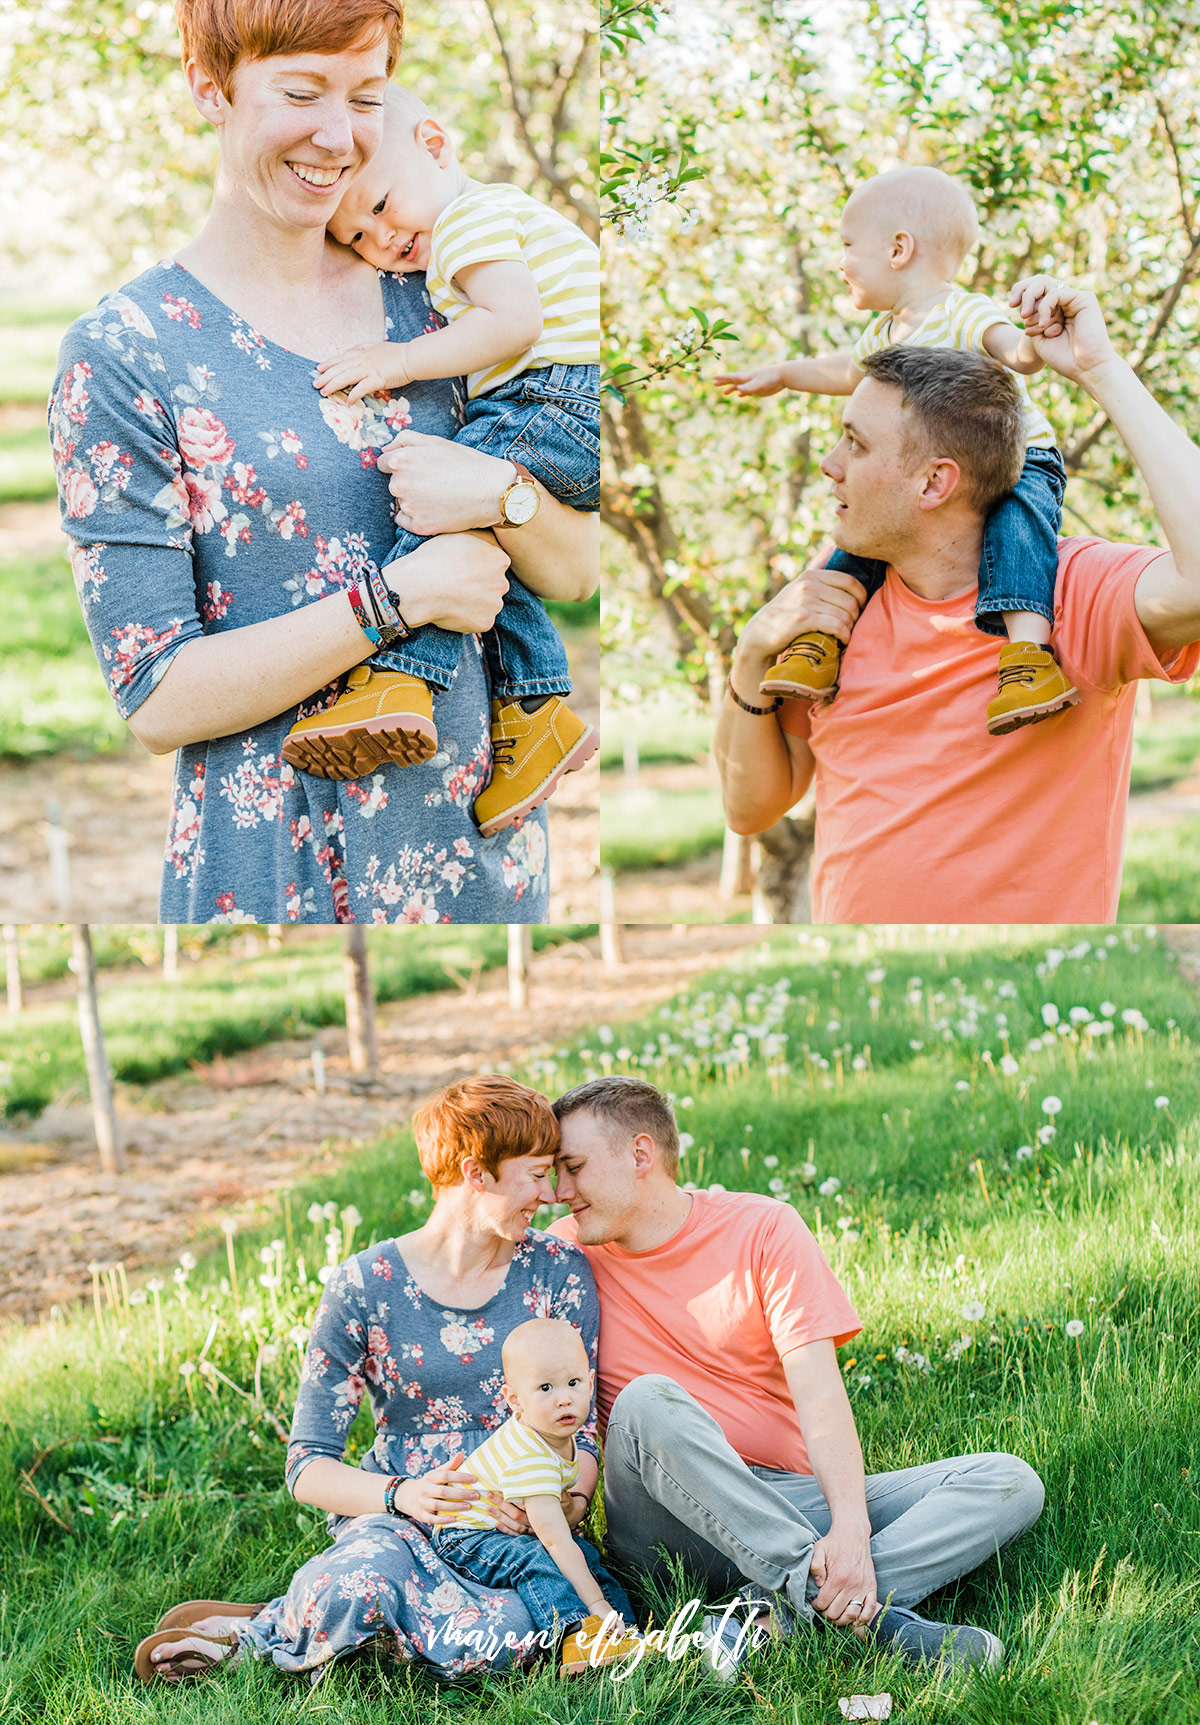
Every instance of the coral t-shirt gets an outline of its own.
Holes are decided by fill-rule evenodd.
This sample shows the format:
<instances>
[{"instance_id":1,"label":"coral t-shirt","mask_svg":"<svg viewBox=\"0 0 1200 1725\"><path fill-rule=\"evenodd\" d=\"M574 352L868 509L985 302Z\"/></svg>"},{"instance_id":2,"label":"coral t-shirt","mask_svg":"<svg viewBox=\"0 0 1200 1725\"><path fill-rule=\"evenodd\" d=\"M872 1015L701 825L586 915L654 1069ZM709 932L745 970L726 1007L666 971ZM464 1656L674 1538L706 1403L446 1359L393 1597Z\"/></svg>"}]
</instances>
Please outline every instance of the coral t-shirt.
<instances>
[{"instance_id":1,"label":"coral t-shirt","mask_svg":"<svg viewBox=\"0 0 1200 1725\"><path fill-rule=\"evenodd\" d=\"M817 825L812 878L812 920L825 923L918 922L1092 923L1115 920L1119 896L1137 678L1183 682L1200 664L1200 643L1181 649L1164 664L1153 651L1135 611L1134 590L1142 571L1163 551L1087 538L1061 539L1052 644L1083 699L1078 706L999 738L986 731L986 705L995 691L999 640L974 628L975 589L947 601L926 600L909 590L889 566L884 585L861 613L843 656L838 695L825 706L787 700L778 714L783 731L809 740L815 761Z\"/></svg>"},{"instance_id":2,"label":"coral t-shirt","mask_svg":"<svg viewBox=\"0 0 1200 1725\"><path fill-rule=\"evenodd\" d=\"M595 1275L601 1314L596 1404L602 1432L617 1394L636 1376L659 1373L673 1378L713 1416L745 1462L800 1473L812 1472L780 1358L786 1351L829 1337L839 1346L861 1331L859 1319L810 1231L791 1205L759 1194L695 1192L686 1222L668 1241L637 1254L610 1243L591 1246L577 1241L577 1223L568 1215L548 1230L581 1246Z\"/></svg>"}]
</instances>

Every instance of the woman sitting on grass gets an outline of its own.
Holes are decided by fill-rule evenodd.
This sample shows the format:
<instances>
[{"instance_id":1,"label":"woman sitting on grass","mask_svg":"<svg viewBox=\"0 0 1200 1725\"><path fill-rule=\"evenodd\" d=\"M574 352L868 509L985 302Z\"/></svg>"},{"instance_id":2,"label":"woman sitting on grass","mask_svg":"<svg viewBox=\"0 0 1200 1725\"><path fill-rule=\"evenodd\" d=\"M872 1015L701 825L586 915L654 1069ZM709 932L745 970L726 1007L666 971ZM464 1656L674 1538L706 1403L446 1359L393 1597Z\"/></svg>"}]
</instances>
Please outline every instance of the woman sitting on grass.
<instances>
[{"instance_id":1,"label":"woman sitting on grass","mask_svg":"<svg viewBox=\"0 0 1200 1725\"><path fill-rule=\"evenodd\" d=\"M287 1456L286 1480L295 1498L327 1510L334 1543L297 1571L283 1596L261 1606L195 1600L170 1611L134 1656L139 1677L174 1681L208 1672L247 1652L291 1672L312 1669L376 1640L401 1660L420 1658L447 1674L498 1667L540 1651L531 1620L517 1592L482 1585L448 1568L430 1540L431 1524L484 1497L499 1532L528 1532L524 1511L474 1488L474 1476L459 1464L504 1422L502 1338L530 1317L562 1318L578 1330L595 1368L599 1302L583 1251L529 1227L535 1212L555 1198L549 1177L558 1143L558 1123L546 1098L509 1078L488 1074L456 1083L418 1111L412 1122L423 1169L434 1189L434 1208L422 1228L365 1249L335 1270L326 1284L308 1345ZM586 1515L598 1473L594 1407L576 1438L580 1478L561 1502L572 1530ZM365 1394L375 1417L375 1440L356 1468L342 1461L349 1431Z\"/></svg>"}]
</instances>

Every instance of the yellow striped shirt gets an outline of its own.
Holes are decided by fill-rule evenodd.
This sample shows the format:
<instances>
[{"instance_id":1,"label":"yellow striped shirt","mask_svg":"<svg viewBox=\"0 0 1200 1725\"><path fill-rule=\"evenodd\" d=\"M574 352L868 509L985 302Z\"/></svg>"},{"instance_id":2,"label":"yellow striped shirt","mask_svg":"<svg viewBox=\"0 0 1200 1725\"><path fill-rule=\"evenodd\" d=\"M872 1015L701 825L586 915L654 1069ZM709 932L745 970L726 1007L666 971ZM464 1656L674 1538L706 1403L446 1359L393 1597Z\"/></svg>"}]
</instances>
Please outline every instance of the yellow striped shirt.
<instances>
[{"instance_id":1,"label":"yellow striped shirt","mask_svg":"<svg viewBox=\"0 0 1200 1725\"><path fill-rule=\"evenodd\" d=\"M532 347L485 370L472 372L467 379L470 399L532 369L558 364L597 364L599 360L599 250L574 223L509 184L478 186L459 196L442 213L432 228L426 285L436 309L451 322L473 303L453 281L458 271L476 263L520 260L531 271L542 303L544 322L542 335Z\"/></svg>"},{"instance_id":2,"label":"yellow striped shirt","mask_svg":"<svg viewBox=\"0 0 1200 1725\"><path fill-rule=\"evenodd\" d=\"M987 355L982 341L985 331L999 323L1012 323L1009 314L986 296L955 288L928 313L918 329L905 340L905 345L952 348ZM1033 403L1023 376L1013 373L1022 401L1024 430L1027 446L1053 448L1056 442L1051 424ZM888 311L874 317L855 343L852 351L854 362L860 366L865 358L892 345L891 327L894 313Z\"/></svg>"},{"instance_id":3,"label":"yellow striped shirt","mask_svg":"<svg viewBox=\"0 0 1200 1725\"><path fill-rule=\"evenodd\" d=\"M477 1490L483 1493L490 1489L498 1490L505 1500L520 1505L526 1497L544 1495L558 1496L578 1481L579 1465L574 1443L570 1459L558 1455L539 1434L512 1416L465 1459L463 1470L477 1475ZM439 1525L494 1529L496 1524L484 1509L474 1503L466 1506L455 1516L439 1520Z\"/></svg>"}]
</instances>

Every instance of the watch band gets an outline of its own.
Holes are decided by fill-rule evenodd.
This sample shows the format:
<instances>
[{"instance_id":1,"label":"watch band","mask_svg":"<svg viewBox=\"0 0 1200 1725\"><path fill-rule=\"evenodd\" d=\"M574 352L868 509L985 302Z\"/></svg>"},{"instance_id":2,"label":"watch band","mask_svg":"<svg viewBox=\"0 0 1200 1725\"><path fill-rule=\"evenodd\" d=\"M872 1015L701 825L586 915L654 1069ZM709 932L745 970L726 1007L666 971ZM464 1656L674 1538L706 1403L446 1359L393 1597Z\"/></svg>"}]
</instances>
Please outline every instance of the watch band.
<instances>
[{"instance_id":1,"label":"watch band","mask_svg":"<svg viewBox=\"0 0 1200 1725\"><path fill-rule=\"evenodd\" d=\"M772 706L768 707L761 707L752 705L741 698L733 687L731 677L727 679L728 692L738 706L749 714L761 716L773 714L783 705L783 698L777 696Z\"/></svg>"},{"instance_id":2,"label":"watch band","mask_svg":"<svg viewBox=\"0 0 1200 1725\"><path fill-rule=\"evenodd\" d=\"M505 457L514 468L519 478L534 484L537 483L535 477L525 465L515 460L510 456Z\"/></svg>"}]
</instances>

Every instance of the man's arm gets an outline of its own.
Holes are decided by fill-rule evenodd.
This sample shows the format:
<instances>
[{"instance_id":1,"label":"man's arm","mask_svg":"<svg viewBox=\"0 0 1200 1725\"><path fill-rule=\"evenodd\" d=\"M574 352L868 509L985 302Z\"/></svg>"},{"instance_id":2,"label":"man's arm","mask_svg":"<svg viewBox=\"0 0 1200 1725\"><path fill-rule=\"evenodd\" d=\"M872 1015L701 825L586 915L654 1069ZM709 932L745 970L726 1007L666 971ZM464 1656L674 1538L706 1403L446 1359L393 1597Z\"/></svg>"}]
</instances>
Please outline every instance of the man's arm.
<instances>
[{"instance_id":1,"label":"man's arm","mask_svg":"<svg viewBox=\"0 0 1200 1725\"><path fill-rule=\"evenodd\" d=\"M1170 552L1147 565L1134 590L1137 615L1155 652L1164 659L1200 638L1200 449L1157 403L1129 366L1112 348L1096 295L1052 277L1036 276L1017 282L1010 297L1039 356L1059 373L1084 388L1111 419L1146 482Z\"/></svg>"},{"instance_id":2,"label":"man's arm","mask_svg":"<svg viewBox=\"0 0 1200 1725\"><path fill-rule=\"evenodd\" d=\"M812 778L815 764L807 742L784 732L775 717L749 714L726 691L712 745L721 781L727 823L735 833L759 833L778 821L802 797ZM845 644L867 594L853 576L839 570L812 568L794 580L748 622L737 644L729 679L740 700L751 706L772 707L775 698L759 694L759 683L790 641L803 632L817 630L835 635Z\"/></svg>"},{"instance_id":3,"label":"man's arm","mask_svg":"<svg viewBox=\"0 0 1200 1725\"><path fill-rule=\"evenodd\" d=\"M813 1606L831 1622L847 1626L872 1620L879 1602L870 1548L871 1532L866 1503L864 1465L854 1419L838 1367L833 1339L823 1339L789 1351L782 1356L782 1364L813 1471L831 1512L831 1530L814 1548L810 1574L821 1585Z\"/></svg>"}]
</instances>

